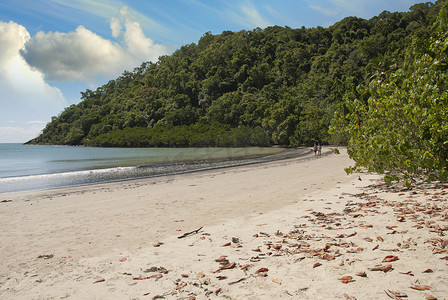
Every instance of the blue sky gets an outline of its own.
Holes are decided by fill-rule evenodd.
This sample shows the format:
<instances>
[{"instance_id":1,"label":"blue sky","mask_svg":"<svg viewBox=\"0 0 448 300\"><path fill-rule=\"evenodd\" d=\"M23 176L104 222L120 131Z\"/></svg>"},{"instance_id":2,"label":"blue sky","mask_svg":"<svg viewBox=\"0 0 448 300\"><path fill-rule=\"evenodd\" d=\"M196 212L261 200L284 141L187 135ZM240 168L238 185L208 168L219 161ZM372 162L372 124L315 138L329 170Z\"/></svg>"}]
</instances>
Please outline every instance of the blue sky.
<instances>
[{"instance_id":1,"label":"blue sky","mask_svg":"<svg viewBox=\"0 0 448 300\"><path fill-rule=\"evenodd\" d=\"M121 75L124 70L131 70L145 61L157 61L159 56L171 54L182 45L196 43L205 32L218 34L225 30L237 31L268 27L272 25L287 26L292 28L321 26L328 27L348 16L355 16L368 19L384 11L408 11L410 6L426 1L401 0L192 0L41 0L0 0L0 142L24 142L38 135L48 122L65 108L80 101L80 92L89 88L93 89Z\"/></svg>"}]
</instances>

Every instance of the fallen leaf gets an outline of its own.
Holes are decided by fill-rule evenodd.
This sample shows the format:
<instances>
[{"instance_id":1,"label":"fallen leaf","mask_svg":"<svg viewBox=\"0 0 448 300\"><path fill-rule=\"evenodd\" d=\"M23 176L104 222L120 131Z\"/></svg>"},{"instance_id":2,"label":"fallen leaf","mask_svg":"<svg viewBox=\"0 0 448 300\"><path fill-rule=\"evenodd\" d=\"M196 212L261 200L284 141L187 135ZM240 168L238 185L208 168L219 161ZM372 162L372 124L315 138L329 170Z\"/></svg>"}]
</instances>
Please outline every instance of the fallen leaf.
<instances>
[{"instance_id":1,"label":"fallen leaf","mask_svg":"<svg viewBox=\"0 0 448 300\"><path fill-rule=\"evenodd\" d=\"M382 262L384 263L385 262L392 262L400 259L397 256L389 255L385 257Z\"/></svg>"},{"instance_id":2,"label":"fallen leaf","mask_svg":"<svg viewBox=\"0 0 448 300\"><path fill-rule=\"evenodd\" d=\"M313 267L314 268L318 267L322 265L322 264L318 262L314 264Z\"/></svg>"},{"instance_id":3,"label":"fallen leaf","mask_svg":"<svg viewBox=\"0 0 448 300\"><path fill-rule=\"evenodd\" d=\"M237 263L233 262L231 263L230 263L226 265L220 267L221 270L227 269L231 269L235 267L237 265L235 264Z\"/></svg>"},{"instance_id":4,"label":"fallen leaf","mask_svg":"<svg viewBox=\"0 0 448 300\"><path fill-rule=\"evenodd\" d=\"M342 280L341 283L347 284L348 283L356 281L354 280L350 280L352 279L348 280Z\"/></svg>"},{"instance_id":5,"label":"fallen leaf","mask_svg":"<svg viewBox=\"0 0 448 300\"><path fill-rule=\"evenodd\" d=\"M225 257L228 257L224 255L222 256L221 256L217 259L215 261L225 265L226 264L230 263L229 262L227 258Z\"/></svg>"},{"instance_id":6,"label":"fallen leaf","mask_svg":"<svg viewBox=\"0 0 448 300\"><path fill-rule=\"evenodd\" d=\"M347 237L351 237L356 235L357 233L358 232L354 232L348 235L347 236Z\"/></svg>"},{"instance_id":7,"label":"fallen leaf","mask_svg":"<svg viewBox=\"0 0 448 300\"><path fill-rule=\"evenodd\" d=\"M434 271L431 269L426 269L426 270L422 272L424 273L431 273Z\"/></svg>"},{"instance_id":8,"label":"fallen leaf","mask_svg":"<svg viewBox=\"0 0 448 300\"><path fill-rule=\"evenodd\" d=\"M362 277L367 277L367 274L364 272L360 272L355 274L355 275Z\"/></svg>"},{"instance_id":9,"label":"fallen leaf","mask_svg":"<svg viewBox=\"0 0 448 300\"><path fill-rule=\"evenodd\" d=\"M363 225L359 227L363 229L371 228L374 226L370 224L367 225Z\"/></svg>"},{"instance_id":10,"label":"fallen leaf","mask_svg":"<svg viewBox=\"0 0 448 300\"><path fill-rule=\"evenodd\" d=\"M104 280L106 279L103 278L99 279L93 282L94 284L102 282L106 281Z\"/></svg>"},{"instance_id":11,"label":"fallen leaf","mask_svg":"<svg viewBox=\"0 0 448 300\"><path fill-rule=\"evenodd\" d=\"M379 245L378 244L372 248L372 251L378 249Z\"/></svg>"},{"instance_id":12,"label":"fallen leaf","mask_svg":"<svg viewBox=\"0 0 448 300\"><path fill-rule=\"evenodd\" d=\"M323 255L322 258L323 259L329 261L334 260L336 256L335 255L331 255L327 253Z\"/></svg>"},{"instance_id":13,"label":"fallen leaf","mask_svg":"<svg viewBox=\"0 0 448 300\"><path fill-rule=\"evenodd\" d=\"M378 241L383 242L384 242L384 239L380 236L378 236L377 239Z\"/></svg>"},{"instance_id":14,"label":"fallen leaf","mask_svg":"<svg viewBox=\"0 0 448 300\"><path fill-rule=\"evenodd\" d=\"M270 270L267 268L261 268L257 270L256 273L268 272Z\"/></svg>"},{"instance_id":15,"label":"fallen leaf","mask_svg":"<svg viewBox=\"0 0 448 300\"><path fill-rule=\"evenodd\" d=\"M127 258L124 258L120 259L120 262L123 262L127 260Z\"/></svg>"},{"instance_id":16,"label":"fallen leaf","mask_svg":"<svg viewBox=\"0 0 448 300\"><path fill-rule=\"evenodd\" d=\"M198 278L204 278L205 276L206 275L202 272L199 272L196 276L196 278L200 279Z\"/></svg>"},{"instance_id":17,"label":"fallen leaf","mask_svg":"<svg viewBox=\"0 0 448 300\"><path fill-rule=\"evenodd\" d=\"M272 282L273 282L280 285L282 284L282 281L279 279L273 279Z\"/></svg>"},{"instance_id":18,"label":"fallen leaf","mask_svg":"<svg viewBox=\"0 0 448 300\"><path fill-rule=\"evenodd\" d=\"M372 242L373 240L374 239L368 237L363 239L368 242Z\"/></svg>"},{"instance_id":19,"label":"fallen leaf","mask_svg":"<svg viewBox=\"0 0 448 300\"><path fill-rule=\"evenodd\" d=\"M238 283L247 279L248 278L240 278L240 279L229 283L227 284L232 285Z\"/></svg>"},{"instance_id":20,"label":"fallen leaf","mask_svg":"<svg viewBox=\"0 0 448 300\"><path fill-rule=\"evenodd\" d=\"M387 295L391 298L393 299L406 298L408 297L407 294L399 292L395 292L390 290L385 290L386 295Z\"/></svg>"},{"instance_id":21,"label":"fallen leaf","mask_svg":"<svg viewBox=\"0 0 448 300\"><path fill-rule=\"evenodd\" d=\"M408 275L413 276L415 275L411 272L413 271L409 271L407 272L400 272L400 274Z\"/></svg>"},{"instance_id":22,"label":"fallen leaf","mask_svg":"<svg viewBox=\"0 0 448 300\"><path fill-rule=\"evenodd\" d=\"M177 285L176 288L176 289L180 290L179 289L185 288L183 287L187 286L187 283L182 281L182 282Z\"/></svg>"},{"instance_id":23,"label":"fallen leaf","mask_svg":"<svg viewBox=\"0 0 448 300\"><path fill-rule=\"evenodd\" d=\"M133 277L133 280L143 280L147 279L147 277Z\"/></svg>"},{"instance_id":24,"label":"fallen leaf","mask_svg":"<svg viewBox=\"0 0 448 300\"><path fill-rule=\"evenodd\" d=\"M344 276L338 279L341 280L350 280L354 278L351 276Z\"/></svg>"},{"instance_id":25,"label":"fallen leaf","mask_svg":"<svg viewBox=\"0 0 448 300\"><path fill-rule=\"evenodd\" d=\"M220 247L226 247L231 245L231 242L229 242L224 244Z\"/></svg>"},{"instance_id":26,"label":"fallen leaf","mask_svg":"<svg viewBox=\"0 0 448 300\"><path fill-rule=\"evenodd\" d=\"M154 274L156 275L152 275L148 277L133 277L133 280L143 280L155 278L156 279L162 278L164 276L161 274Z\"/></svg>"},{"instance_id":27,"label":"fallen leaf","mask_svg":"<svg viewBox=\"0 0 448 300\"><path fill-rule=\"evenodd\" d=\"M417 290L421 291L426 290L431 290L431 287L427 285L414 285L412 286L411 287L411 288Z\"/></svg>"},{"instance_id":28,"label":"fallen leaf","mask_svg":"<svg viewBox=\"0 0 448 300\"><path fill-rule=\"evenodd\" d=\"M369 270L374 271L380 271L387 272L393 269L392 265L388 264L390 265L383 266L379 266L371 268L369 268Z\"/></svg>"}]
</instances>

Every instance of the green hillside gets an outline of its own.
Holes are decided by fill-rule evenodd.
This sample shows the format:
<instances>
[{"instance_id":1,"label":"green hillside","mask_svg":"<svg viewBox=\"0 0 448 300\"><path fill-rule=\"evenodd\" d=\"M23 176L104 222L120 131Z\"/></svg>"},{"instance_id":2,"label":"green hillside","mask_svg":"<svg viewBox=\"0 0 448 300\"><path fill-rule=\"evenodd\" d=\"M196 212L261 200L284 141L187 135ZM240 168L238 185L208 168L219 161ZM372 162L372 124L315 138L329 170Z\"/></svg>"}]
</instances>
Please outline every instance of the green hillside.
<instances>
[{"instance_id":1,"label":"green hillside","mask_svg":"<svg viewBox=\"0 0 448 300\"><path fill-rule=\"evenodd\" d=\"M205 33L197 44L185 45L171 55L162 57L155 63L143 63L131 72L126 71L119 77L96 89L82 92L82 101L65 109L59 116L53 117L39 136L28 143L50 144L140 147L163 146L238 146L279 144L292 146L309 145L317 141L325 143L347 143L349 131L333 130L331 136L328 130L336 112L346 111L345 100L361 97L360 87L366 86L381 74L394 71L406 61L406 56L416 37L429 36L444 1L413 5L408 12L397 13L385 12L369 20L352 17L347 18L328 28L285 28L276 26L248 31L233 32L227 31L217 35Z\"/></svg>"}]
</instances>

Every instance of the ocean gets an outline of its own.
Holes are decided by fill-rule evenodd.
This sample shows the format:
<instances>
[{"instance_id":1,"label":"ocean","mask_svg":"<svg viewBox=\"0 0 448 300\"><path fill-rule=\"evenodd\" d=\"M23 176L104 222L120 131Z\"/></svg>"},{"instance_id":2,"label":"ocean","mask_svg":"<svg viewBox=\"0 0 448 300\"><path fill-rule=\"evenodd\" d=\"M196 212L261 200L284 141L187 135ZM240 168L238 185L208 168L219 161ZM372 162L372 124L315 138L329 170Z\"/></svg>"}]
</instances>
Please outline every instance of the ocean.
<instances>
[{"instance_id":1,"label":"ocean","mask_svg":"<svg viewBox=\"0 0 448 300\"><path fill-rule=\"evenodd\" d=\"M168 175L241 165L270 161L304 155L308 150L303 148L291 149L263 147L233 148L109 148L33 145L26 145L15 143L0 143L0 194L29 191L98 183Z\"/></svg>"}]
</instances>

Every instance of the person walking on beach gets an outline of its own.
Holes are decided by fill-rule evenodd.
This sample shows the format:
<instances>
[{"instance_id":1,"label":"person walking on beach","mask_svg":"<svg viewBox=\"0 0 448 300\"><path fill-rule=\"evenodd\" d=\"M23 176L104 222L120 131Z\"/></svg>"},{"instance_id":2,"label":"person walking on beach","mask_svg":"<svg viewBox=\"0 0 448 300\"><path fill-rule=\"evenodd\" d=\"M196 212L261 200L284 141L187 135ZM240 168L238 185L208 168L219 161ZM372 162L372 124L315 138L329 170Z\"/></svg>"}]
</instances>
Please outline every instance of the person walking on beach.
<instances>
[{"instance_id":1,"label":"person walking on beach","mask_svg":"<svg viewBox=\"0 0 448 300\"><path fill-rule=\"evenodd\" d=\"M320 142L317 147L318 156L321 156L321 150L322 148Z\"/></svg>"},{"instance_id":2,"label":"person walking on beach","mask_svg":"<svg viewBox=\"0 0 448 300\"><path fill-rule=\"evenodd\" d=\"M317 145L315 142L313 149L315 156L317 155Z\"/></svg>"}]
</instances>

